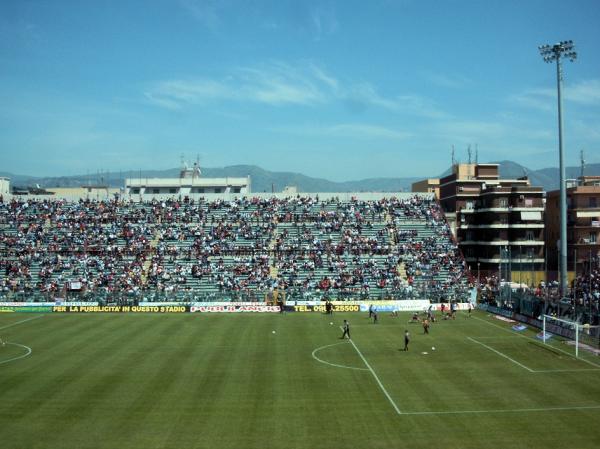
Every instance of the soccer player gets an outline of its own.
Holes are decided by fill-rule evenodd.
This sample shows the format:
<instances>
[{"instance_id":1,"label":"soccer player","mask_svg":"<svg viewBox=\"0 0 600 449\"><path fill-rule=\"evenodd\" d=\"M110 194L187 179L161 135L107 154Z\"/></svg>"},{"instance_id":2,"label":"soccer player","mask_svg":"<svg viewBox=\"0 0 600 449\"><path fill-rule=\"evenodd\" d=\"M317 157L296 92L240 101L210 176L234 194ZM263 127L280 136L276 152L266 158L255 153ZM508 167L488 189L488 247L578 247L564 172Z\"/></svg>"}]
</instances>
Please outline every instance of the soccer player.
<instances>
[{"instance_id":1,"label":"soccer player","mask_svg":"<svg viewBox=\"0 0 600 449\"><path fill-rule=\"evenodd\" d=\"M471 311L472 313L473 306L471 302L469 302L468 305L468 318L472 317L471 316Z\"/></svg>"},{"instance_id":2,"label":"soccer player","mask_svg":"<svg viewBox=\"0 0 600 449\"><path fill-rule=\"evenodd\" d=\"M408 331L409 330L405 330L404 337L404 351L408 351L408 347L410 340L410 335Z\"/></svg>"},{"instance_id":3,"label":"soccer player","mask_svg":"<svg viewBox=\"0 0 600 449\"><path fill-rule=\"evenodd\" d=\"M424 334L429 334L429 320L426 318L425 318L422 323L424 331Z\"/></svg>"},{"instance_id":4,"label":"soccer player","mask_svg":"<svg viewBox=\"0 0 600 449\"><path fill-rule=\"evenodd\" d=\"M344 339L347 335L348 339L352 338L350 336L350 323L346 320L344 318L343 330L343 334L341 338L342 339Z\"/></svg>"}]
</instances>

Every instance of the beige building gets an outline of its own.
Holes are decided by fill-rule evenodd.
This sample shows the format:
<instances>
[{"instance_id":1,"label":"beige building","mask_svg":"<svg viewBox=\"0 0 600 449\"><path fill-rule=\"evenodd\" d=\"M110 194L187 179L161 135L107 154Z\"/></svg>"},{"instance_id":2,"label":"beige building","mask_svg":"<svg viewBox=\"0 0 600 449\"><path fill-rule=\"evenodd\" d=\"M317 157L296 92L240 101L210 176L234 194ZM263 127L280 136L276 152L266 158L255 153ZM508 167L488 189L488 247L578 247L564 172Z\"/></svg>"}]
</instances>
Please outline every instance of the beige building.
<instances>
[{"instance_id":1,"label":"beige building","mask_svg":"<svg viewBox=\"0 0 600 449\"><path fill-rule=\"evenodd\" d=\"M50 187L46 188L46 191L51 193L55 198L74 199L107 200L114 199L115 196L120 194L121 189L117 188L111 188L107 186L95 185L88 185L90 186L72 187Z\"/></svg>"},{"instance_id":2,"label":"beige building","mask_svg":"<svg viewBox=\"0 0 600 449\"><path fill-rule=\"evenodd\" d=\"M573 270L574 264L578 274L588 272L590 264L598 268L600 253L600 176L584 176L579 178L574 185L567 185L567 264L569 270ZM547 205L547 225L546 242L550 267L556 267L558 262L558 248L556 243L559 239L560 229L559 201L560 190L548 192Z\"/></svg>"},{"instance_id":3,"label":"beige building","mask_svg":"<svg viewBox=\"0 0 600 449\"><path fill-rule=\"evenodd\" d=\"M544 268L544 213L545 193L542 188L531 186L528 178L510 179L500 179L498 164L455 164L452 168L452 173L439 180L439 201L472 273L484 275L508 272L519 273L518 278L512 280L535 284ZM435 186L428 179L415 184Z\"/></svg>"},{"instance_id":4,"label":"beige building","mask_svg":"<svg viewBox=\"0 0 600 449\"><path fill-rule=\"evenodd\" d=\"M416 182L411 185L411 191L417 193L434 193L435 197L439 200L439 194L440 178L430 178L420 181Z\"/></svg>"}]
</instances>

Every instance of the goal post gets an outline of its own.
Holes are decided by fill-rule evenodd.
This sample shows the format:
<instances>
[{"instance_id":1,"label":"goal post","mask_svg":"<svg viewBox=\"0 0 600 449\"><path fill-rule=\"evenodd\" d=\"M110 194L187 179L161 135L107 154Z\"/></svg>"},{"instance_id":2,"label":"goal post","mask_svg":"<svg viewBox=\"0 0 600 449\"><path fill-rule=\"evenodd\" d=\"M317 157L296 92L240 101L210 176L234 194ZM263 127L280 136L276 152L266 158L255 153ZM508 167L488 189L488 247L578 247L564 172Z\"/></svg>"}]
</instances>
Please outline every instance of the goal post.
<instances>
[{"instance_id":1,"label":"goal post","mask_svg":"<svg viewBox=\"0 0 600 449\"><path fill-rule=\"evenodd\" d=\"M544 344L548 344L547 342L553 334L573 342L575 353L575 357L579 357L579 348L585 348L597 352L600 348L600 326L591 326L588 324L583 324L573 321L548 315L543 315L542 340Z\"/></svg>"}]
</instances>

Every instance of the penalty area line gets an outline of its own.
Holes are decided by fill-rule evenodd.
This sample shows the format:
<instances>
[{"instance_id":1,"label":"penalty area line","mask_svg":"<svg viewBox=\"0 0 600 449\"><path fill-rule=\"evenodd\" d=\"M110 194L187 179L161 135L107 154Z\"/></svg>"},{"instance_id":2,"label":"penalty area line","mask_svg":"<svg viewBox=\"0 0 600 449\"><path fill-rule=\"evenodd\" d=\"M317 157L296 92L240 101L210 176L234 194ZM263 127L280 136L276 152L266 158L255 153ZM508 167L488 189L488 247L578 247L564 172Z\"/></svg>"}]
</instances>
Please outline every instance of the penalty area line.
<instances>
[{"instance_id":1,"label":"penalty area line","mask_svg":"<svg viewBox=\"0 0 600 449\"><path fill-rule=\"evenodd\" d=\"M489 346L470 337L467 337L467 339L482 346L506 359L523 368L530 372L535 372L534 370L528 367L513 359L507 355Z\"/></svg>"},{"instance_id":2,"label":"penalty area line","mask_svg":"<svg viewBox=\"0 0 600 449\"><path fill-rule=\"evenodd\" d=\"M521 334L517 333L506 328L484 319L472 316L477 320L498 328L506 332L508 332L516 336L524 338L531 341L538 342L536 338ZM583 358L576 357L572 354L557 347L552 345L549 345L554 349L569 356L575 360L577 360L599 368L600 368L600 365Z\"/></svg>"}]
</instances>

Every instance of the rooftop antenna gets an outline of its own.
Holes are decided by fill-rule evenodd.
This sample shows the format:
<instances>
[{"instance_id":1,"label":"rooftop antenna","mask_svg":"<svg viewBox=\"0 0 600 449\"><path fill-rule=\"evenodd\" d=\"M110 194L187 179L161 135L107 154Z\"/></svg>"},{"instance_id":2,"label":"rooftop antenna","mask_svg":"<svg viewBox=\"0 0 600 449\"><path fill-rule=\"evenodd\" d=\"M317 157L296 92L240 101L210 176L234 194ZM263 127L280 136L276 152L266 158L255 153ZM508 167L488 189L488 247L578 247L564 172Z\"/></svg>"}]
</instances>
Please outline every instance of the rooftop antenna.
<instances>
[{"instance_id":1,"label":"rooftop antenna","mask_svg":"<svg viewBox=\"0 0 600 449\"><path fill-rule=\"evenodd\" d=\"M468 150L468 164L471 164L472 160L472 155L471 146L469 143L468 147L467 152Z\"/></svg>"},{"instance_id":2,"label":"rooftop antenna","mask_svg":"<svg viewBox=\"0 0 600 449\"><path fill-rule=\"evenodd\" d=\"M477 166L478 162L478 144L475 144L475 163Z\"/></svg>"},{"instance_id":3,"label":"rooftop antenna","mask_svg":"<svg viewBox=\"0 0 600 449\"><path fill-rule=\"evenodd\" d=\"M584 176L585 166L584 154L584 152L582 149L580 152L581 171L581 178L585 177Z\"/></svg>"},{"instance_id":4,"label":"rooftop antenna","mask_svg":"<svg viewBox=\"0 0 600 449\"><path fill-rule=\"evenodd\" d=\"M453 144L452 147L451 155L452 159L452 165L453 167L456 163L455 156L455 148Z\"/></svg>"}]
</instances>

